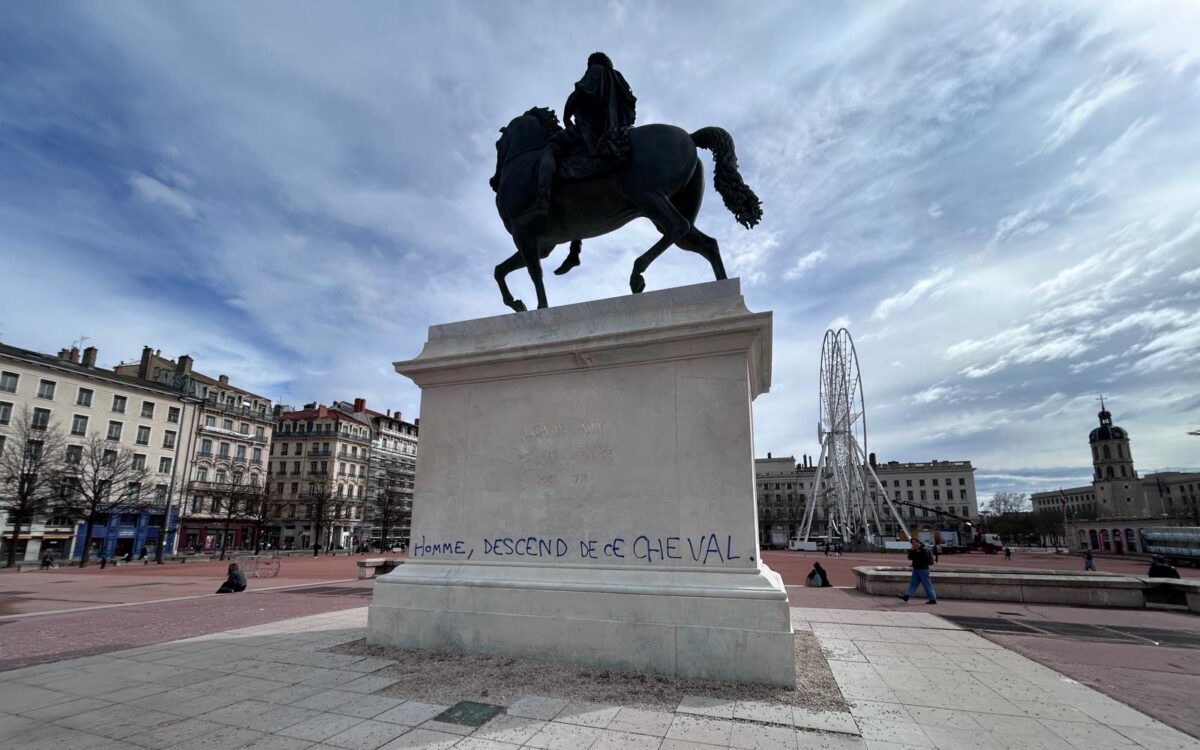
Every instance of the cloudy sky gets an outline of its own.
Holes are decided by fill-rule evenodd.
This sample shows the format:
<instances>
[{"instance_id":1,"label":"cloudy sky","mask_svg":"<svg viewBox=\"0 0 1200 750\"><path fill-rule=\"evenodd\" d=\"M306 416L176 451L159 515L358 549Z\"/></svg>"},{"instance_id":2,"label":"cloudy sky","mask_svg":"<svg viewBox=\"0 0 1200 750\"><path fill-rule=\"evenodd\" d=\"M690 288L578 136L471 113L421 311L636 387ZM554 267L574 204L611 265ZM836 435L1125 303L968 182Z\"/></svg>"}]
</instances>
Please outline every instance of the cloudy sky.
<instances>
[{"instance_id":1,"label":"cloudy sky","mask_svg":"<svg viewBox=\"0 0 1200 750\"><path fill-rule=\"evenodd\" d=\"M724 127L735 136L743 174L764 202L765 220L750 233L737 226L711 190L697 224L717 240L752 309L775 311L774 386L755 403L757 453L814 453L818 357L824 330L846 325L855 337L864 378L871 448L885 460L972 459L980 490L1037 490L1087 481L1087 437L1103 392L1119 424L1129 429L1140 471L1200 466L1200 376L1200 3L786 3L614 2L2 3L0 12L0 341L51 352L86 334L106 365L137 356L143 344L195 357L198 368L288 404L365 396L372 407L417 415L420 393L389 366L420 351L428 324L506 313L490 275L511 250L488 189L497 128L533 104L560 108L592 50L606 50L639 96L639 121ZM584 246L584 267L547 283L552 305L627 293L628 268L657 236L644 220ZM650 290L710 280L704 261L674 249L646 274ZM532 297L527 276L512 275L517 296Z\"/></svg>"}]
</instances>

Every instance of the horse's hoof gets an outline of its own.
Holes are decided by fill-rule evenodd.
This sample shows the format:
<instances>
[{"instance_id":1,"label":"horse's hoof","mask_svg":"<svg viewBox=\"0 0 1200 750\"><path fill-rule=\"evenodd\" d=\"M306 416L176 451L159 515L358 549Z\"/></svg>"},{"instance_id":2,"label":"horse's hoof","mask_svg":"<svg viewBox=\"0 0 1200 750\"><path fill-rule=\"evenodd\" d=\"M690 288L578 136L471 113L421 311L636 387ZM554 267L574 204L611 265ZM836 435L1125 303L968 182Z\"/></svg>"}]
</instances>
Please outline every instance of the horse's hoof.
<instances>
[{"instance_id":1,"label":"horse's hoof","mask_svg":"<svg viewBox=\"0 0 1200 750\"><path fill-rule=\"evenodd\" d=\"M511 302L509 305L514 311L519 312L524 312L528 310L522 301L518 299Z\"/></svg>"},{"instance_id":2,"label":"horse's hoof","mask_svg":"<svg viewBox=\"0 0 1200 750\"><path fill-rule=\"evenodd\" d=\"M644 279L640 275L636 275L631 278L630 283L631 291L636 294L644 291L646 285Z\"/></svg>"},{"instance_id":3,"label":"horse's hoof","mask_svg":"<svg viewBox=\"0 0 1200 750\"><path fill-rule=\"evenodd\" d=\"M563 275L570 271L571 269L580 265L580 261L577 256L571 256L567 257L560 266L554 272L555 275Z\"/></svg>"}]
</instances>

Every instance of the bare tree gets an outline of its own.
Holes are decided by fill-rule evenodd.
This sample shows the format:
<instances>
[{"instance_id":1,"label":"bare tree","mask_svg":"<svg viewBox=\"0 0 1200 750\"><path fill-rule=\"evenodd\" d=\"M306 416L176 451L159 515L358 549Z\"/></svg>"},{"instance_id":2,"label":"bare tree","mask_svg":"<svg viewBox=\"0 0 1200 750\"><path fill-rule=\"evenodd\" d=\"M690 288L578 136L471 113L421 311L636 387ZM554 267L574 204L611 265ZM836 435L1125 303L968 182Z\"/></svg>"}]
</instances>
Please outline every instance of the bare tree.
<instances>
[{"instance_id":1,"label":"bare tree","mask_svg":"<svg viewBox=\"0 0 1200 750\"><path fill-rule=\"evenodd\" d=\"M87 439L78 454L72 456L65 466L63 490L60 501L65 511L85 521L84 543L80 566L85 567L90 557L90 542L94 527L101 519L113 514L142 508L151 504L144 494L148 473L142 459L131 450L96 435Z\"/></svg>"},{"instance_id":2,"label":"bare tree","mask_svg":"<svg viewBox=\"0 0 1200 750\"><path fill-rule=\"evenodd\" d=\"M31 525L35 517L46 514L59 483L64 461L64 436L56 424L43 412L39 414L25 406L15 424L11 425L0 446L0 503L12 521L13 526L7 552L6 567L14 567L16 563L16 548L22 524Z\"/></svg>"},{"instance_id":3,"label":"bare tree","mask_svg":"<svg viewBox=\"0 0 1200 750\"><path fill-rule=\"evenodd\" d=\"M376 485L367 509L367 520L381 529L381 551L387 546L390 532L404 526L411 520L411 502L403 486L403 481L399 472L384 469L376 477Z\"/></svg>"},{"instance_id":4,"label":"bare tree","mask_svg":"<svg viewBox=\"0 0 1200 750\"><path fill-rule=\"evenodd\" d=\"M313 536L312 541L314 557L319 555L320 548L324 544L328 549L328 541L325 537L332 525L340 501L334 497L332 485L328 480L315 481L310 481L308 488L301 495L309 508L309 517L313 526Z\"/></svg>"},{"instance_id":5,"label":"bare tree","mask_svg":"<svg viewBox=\"0 0 1200 750\"><path fill-rule=\"evenodd\" d=\"M279 499L275 497L269 481L261 485L251 485L245 494L246 508L243 516L254 524L255 534L254 551L257 555L262 551L264 531L270 523L280 520L282 516L282 510Z\"/></svg>"},{"instance_id":6,"label":"bare tree","mask_svg":"<svg viewBox=\"0 0 1200 750\"><path fill-rule=\"evenodd\" d=\"M1003 515L1007 513L1014 513L1028 510L1028 497L1027 493L1007 492L994 492L986 510L993 515Z\"/></svg>"}]
</instances>

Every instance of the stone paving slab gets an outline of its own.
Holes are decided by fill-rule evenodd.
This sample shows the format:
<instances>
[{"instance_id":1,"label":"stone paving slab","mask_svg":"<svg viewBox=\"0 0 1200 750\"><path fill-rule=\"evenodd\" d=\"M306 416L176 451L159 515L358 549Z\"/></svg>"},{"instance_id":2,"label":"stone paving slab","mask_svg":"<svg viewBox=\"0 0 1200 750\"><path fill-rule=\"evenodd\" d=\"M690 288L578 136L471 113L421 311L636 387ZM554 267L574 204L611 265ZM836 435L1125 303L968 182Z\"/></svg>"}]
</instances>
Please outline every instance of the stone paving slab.
<instances>
[{"instance_id":1,"label":"stone paving slab","mask_svg":"<svg viewBox=\"0 0 1200 750\"><path fill-rule=\"evenodd\" d=\"M619 750L894 750L908 748L959 750L983 745L1014 750L1089 750L1111 748L1200 750L1198 741L1050 669L929 614L795 609L792 618L815 633L851 713L819 712L771 702L685 697L674 711L649 711L626 706L573 702L552 696L524 695L480 728L442 723L434 718L448 707L372 694L396 681L374 674L393 662L323 651L363 637L366 609L360 608L203 635L188 639L0 673L0 747L92 750L104 748L214 750L401 750L407 748L473 750Z\"/></svg>"}]
</instances>

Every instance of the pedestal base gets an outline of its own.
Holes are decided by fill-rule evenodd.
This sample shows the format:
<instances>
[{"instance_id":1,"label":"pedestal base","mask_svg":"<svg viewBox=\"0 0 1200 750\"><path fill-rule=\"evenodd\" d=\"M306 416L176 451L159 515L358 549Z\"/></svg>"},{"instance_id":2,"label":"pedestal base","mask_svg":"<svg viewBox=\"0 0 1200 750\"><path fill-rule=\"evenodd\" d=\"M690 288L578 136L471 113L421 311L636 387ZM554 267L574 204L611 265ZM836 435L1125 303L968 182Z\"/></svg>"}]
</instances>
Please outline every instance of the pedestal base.
<instances>
[{"instance_id":1,"label":"pedestal base","mask_svg":"<svg viewBox=\"0 0 1200 750\"><path fill-rule=\"evenodd\" d=\"M530 565L472 565L414 560L377 580L369 615L368 642L376 645L500 654L700 678L764 683L790 687L795 685L794 643L786 593L779 575L762 564L756 569L715 572L711 569L658 571Z\"/></svg>"}]
</instances>

